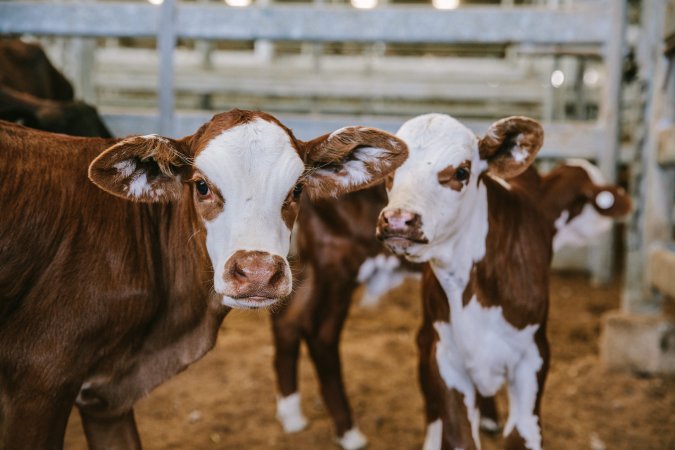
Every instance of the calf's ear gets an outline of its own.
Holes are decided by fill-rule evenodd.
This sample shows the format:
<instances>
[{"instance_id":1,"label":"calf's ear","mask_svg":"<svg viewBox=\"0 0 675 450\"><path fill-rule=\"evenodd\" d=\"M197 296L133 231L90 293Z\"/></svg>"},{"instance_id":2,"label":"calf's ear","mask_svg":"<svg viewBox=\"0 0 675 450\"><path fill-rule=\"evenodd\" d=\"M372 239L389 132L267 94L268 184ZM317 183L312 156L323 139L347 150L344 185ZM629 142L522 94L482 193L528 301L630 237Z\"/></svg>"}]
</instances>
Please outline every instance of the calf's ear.
<instances>
[{"instance_id":1,"label":"calf's ear","mask_svg":"<svg viewBox=\"0 0 675 450\"><path fill-rule=\"evenodd\" d=\"M155 135L147 136L135 136L124 139L101 153L89 166L89 177L92 182L103 190L113 195L129 200L143 202L167 202L178 199L183 191L181 179L184 171L190 164L190 159L187 154L183 141L178 141Z\"/></svg>"},{"instance_id":2,"label":"calf's ear","mask_svg":"<svg viewBox=\"0 0 675 450\"><path fill-rule=\"evenodd\" d=\"M486 134L479 142L479 149L480 157L488 162L488 172L501 178L506 179L512 178L523 172L534 160L543 143L544 132L542 126L536 121L527 117L513 116L496 121L489 129Z\"/></svg>"},{"instance_id":3,"label":"calf's ear","mask_svg":"<svg viewBox=\"0 0 675 450\"><path fill-rule=\"evenodd\" d=\"M307 169L303 180L305 188L311 198L332 197L365 188L381 181L404 162L408 154L407 146L404 141L389 133L373 128L355 126L357 127L346 127L308 142L302 142L303 156Z\"/></svg>"}]
</instances>

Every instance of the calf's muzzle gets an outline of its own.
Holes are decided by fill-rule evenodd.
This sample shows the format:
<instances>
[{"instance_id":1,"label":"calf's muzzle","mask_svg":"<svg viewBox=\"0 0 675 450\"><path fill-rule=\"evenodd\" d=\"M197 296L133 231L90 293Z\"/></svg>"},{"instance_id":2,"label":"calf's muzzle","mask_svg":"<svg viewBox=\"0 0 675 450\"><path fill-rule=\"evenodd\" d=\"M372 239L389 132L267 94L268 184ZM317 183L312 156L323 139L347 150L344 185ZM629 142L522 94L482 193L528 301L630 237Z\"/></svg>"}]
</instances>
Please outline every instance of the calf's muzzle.
<instances>
[{"instance_id":1,"label":"calf's muzzle","mask_svg":"<svg viewBox=\"0 0 675 450\"><path fill-rule=\"evenodd\" d=\"M239 250L230 257L224 267L225 295L235 299L259 300L263 301L285 297L291 293L292 283L290 270L286 261L283 257L260 251L251 251Z\"/></svg>"},{"instance_id":2,"label":"calf's muzzle","mask_svg":"<svg viewBox=\"0 0 675 450\"><path fill-rule=\"evenodd\" d=\"M428 241L424 236L422 229L422 220L419 214L399 209L384 209L380 215L377 226L376 233L377 238L383 241L387 247L396 253L404 253L409 246L415 243L427 243Z\"/></svg>"}]
</instances>

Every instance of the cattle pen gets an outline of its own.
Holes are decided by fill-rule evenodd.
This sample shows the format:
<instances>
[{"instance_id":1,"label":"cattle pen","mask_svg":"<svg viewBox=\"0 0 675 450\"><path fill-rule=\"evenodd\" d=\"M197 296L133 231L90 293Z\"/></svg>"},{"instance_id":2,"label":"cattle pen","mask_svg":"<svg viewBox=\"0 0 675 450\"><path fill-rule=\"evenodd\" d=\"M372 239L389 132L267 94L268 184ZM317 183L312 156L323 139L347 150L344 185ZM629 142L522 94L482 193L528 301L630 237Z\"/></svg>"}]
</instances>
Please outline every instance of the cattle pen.
<instances>
[{"instance_id":1,"label":"cattle pen","mask_svg":"<svg viewBox=\"0 0 675 450\"><path fill-rule=\"evenodd\" d=\"M17 38L41 44L54 64L74 83L76 96L96 106L114 136L158 134L175 140L195 132L216 113L235 108L271 112L302 141L354 125L376 128L394 134L410 117L432 112L454 115L480 138L497 119L509 116L529 116L541 123L545 137L535 165L543 175L565 161L582 159L594 163L600 180L631 196L632 210L579 247L564 247L553 255L548 323L552 362L542 402L541 424L544 446L550 449L675 449L675 15L675 0L118 0L0 1L0 38ZM334 448L361 448L365 443L336 431L319 363L311 348L300 350L299 382L306 419L300 432L288 433L277 402L284 397L275 385L273 366L279 354L279 325L271 319L274 339L265 314L233 310L219 329L216 345L205 358L140 401L135 413L145 449L289 449ZM430 448L423 398L418 387L417 330L422 316L420 275L413 275L383 296L375 307L357 301L369 296L370 286L355 287L354 304L342 334L337 372L342 372L354 415L371 449ZM509 395L503 388L497 395L498 424L481 430L483 449L503 448ZM75 407L65 437L65 448L88 448ZM319 278L293 266L293 276ZM310 370L313 358L319 381Z\"/></svg>"}]
</instances>

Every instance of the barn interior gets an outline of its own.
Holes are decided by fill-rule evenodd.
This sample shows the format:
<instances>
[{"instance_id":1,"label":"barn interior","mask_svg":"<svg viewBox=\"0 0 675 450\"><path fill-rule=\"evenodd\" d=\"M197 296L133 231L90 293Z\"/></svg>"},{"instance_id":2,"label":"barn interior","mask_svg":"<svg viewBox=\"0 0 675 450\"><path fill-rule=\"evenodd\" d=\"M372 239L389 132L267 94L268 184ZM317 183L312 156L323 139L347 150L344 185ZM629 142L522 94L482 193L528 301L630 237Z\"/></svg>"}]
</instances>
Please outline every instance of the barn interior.
<instances>
[{"instance_id":1,"label":"barn interior","mask_svg":"<svg viewBox=\"0 0 675 450\"><path fill-rule=\"evenodd\" d=\"M563 248L554 256L548 329L553 359L541 409L545 446L551 449L675 449L675 88L675 0L127 0L0 1L0 35L40 43L56 67L74 84L76 97L96 106L113 136L157 133L175 138L191 133L215 113L235 108L272 112L304 140L355 123L395 132L407 118L432 111L456 116L480 136L498 118L515 115L530 116L542 122L547 138L536 165L544 173L570 157L586 159L598 166L606 180L622 186L632 197L633 211L588 246ZM275 418L276 391L272 363L274 351L267 312L232 311L222 326L216 347L206 357L141 400L135 415L146 449L336 449L333 429L304 347L300 365L300 384L310 427L298 433L285 434ZM354 413L373 450L421 448L424 437L423 405L417 384L415 338L420 319L419 279L412 277L380 299L376 306L359 304L364 289L357 290L341 342L344 378ZM77 413L72 413L64 448L87 449ZM485 449L503 448L502 436L482 435ZM500 391L497 407L505 418L507 394Z\"/></svg>"}]
</instances>

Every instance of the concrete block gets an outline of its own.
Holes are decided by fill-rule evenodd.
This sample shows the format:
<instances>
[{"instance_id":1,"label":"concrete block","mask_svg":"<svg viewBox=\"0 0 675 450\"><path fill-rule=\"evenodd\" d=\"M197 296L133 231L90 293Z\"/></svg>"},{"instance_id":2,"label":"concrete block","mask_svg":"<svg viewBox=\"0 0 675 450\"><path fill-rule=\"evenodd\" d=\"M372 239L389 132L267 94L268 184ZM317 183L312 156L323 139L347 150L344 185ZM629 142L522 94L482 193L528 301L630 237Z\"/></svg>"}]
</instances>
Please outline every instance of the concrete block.
<instances>
[{"instance_id":1,"label":"concrete block","mask_svg":"<svg viewBox=\"0 0 675 450\"><path fill-rule=\"evenodd\" d=\"M644 315L632 314L621 311L613 311L606 314L603 318L603 327L600 339L600 355L602 363L610 369L627 369L642 373L654 374L659 373L675 374L675 322L661 315Z\"/></svg>"}]
</instances>

